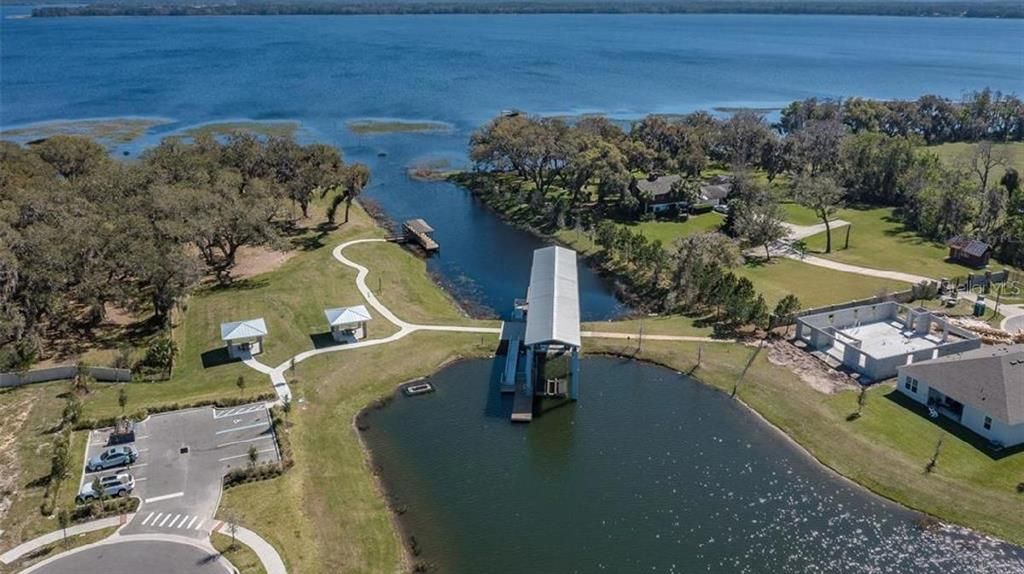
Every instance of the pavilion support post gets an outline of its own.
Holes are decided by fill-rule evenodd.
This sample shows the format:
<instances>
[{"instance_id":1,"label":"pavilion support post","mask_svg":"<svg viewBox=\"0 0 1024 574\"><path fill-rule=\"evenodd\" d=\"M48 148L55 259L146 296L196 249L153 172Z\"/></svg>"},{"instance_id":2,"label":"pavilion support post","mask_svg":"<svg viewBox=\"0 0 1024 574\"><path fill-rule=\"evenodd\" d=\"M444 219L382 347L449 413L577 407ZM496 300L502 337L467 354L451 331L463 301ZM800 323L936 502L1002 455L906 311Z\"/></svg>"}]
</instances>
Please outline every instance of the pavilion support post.
<instances>
[{"instance_id":1,"label":"pavilion support post","mask_svg":"<svg viewBox=\"0 0 1024 574\"><path fill-rule=\"evenodd\" d=\"M572 351L571 360L571 364L569 386L570 400L577 401L579 397L579 380L580 372L579 347L574 347Z\"/></svg>"}]
</instances>

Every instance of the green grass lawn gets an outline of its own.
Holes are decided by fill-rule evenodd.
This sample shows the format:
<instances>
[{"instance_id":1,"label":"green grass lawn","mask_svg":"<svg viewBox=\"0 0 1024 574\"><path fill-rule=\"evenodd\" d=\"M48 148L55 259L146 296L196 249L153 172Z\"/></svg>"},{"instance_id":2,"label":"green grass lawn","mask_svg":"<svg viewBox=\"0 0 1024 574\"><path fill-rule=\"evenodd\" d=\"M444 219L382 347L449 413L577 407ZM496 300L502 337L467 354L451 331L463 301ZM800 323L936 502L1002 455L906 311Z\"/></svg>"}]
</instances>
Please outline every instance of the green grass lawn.
<instances>
[{"instance_id":1,"label":"green grass lawn","mask_svg":"<svg viewBox=\"0 0 1024 574\"><path fill-rule=\"evenodd\" d=\"M215 531L211 536L211 542L216 550L234 566L238 574L267 574L261 562L254 551L236 539L233 544L231 535ZM223 530L227 532L227 525Z\"/></svg>"},{"instance_id":2,"label":"green grass lawn","mask_svg":"<svg viewBox=\"0 0 1024 574\"><path fill-rule=\"evenodd\" d=\"M892 208L874 208L868 209L846 208L838 213L837 218L851 222L849 249L844 249L846 229L842 228L833 231L833 253L824 254L826 241L824 233L807 238L804 242L809 253L853 265L877 269L901 271L936 279L962 276L975 271L967 267L947 262L948 250L946 246L923 238L905 227L894 214ZM1001 269L1002 265L993 259L992 269Z\"/></svg>"},{"instance_id":3,"label":"green grass lawn","mask_svg":"<svg viewBox=\"0 0 1024 574\"><path fill-rule=\"evenodd\" d=\"M635 224L626 224L631 230L641 232L648 240L660 240L666 247L670 247L676 239L694 234L717 231L724 221L724 217L717 213L711 212L690 217L685 221L648 221Z\"/></svg>"},{"instance_id":4,"label":"green grass lawn","mask_svg":"<svg viewBox=\"0 0 1024 574\"><path fill-rule=\"evenodd\" d=\"M949 166L955 166L963 161L964 157L970 154L975 144L965 143L948 143L935 146L931 146L920 148L936 155L945 164ZM1008 143L995 144L994 149L999 153L1004 153L1009 160L1007 167L1012 167L1019 171L1024 171L1024 142L1012 142ZM994 181L998 182L1006 168L996 168Z\"/></svg>"},{"instance_id":5,"label":"green grass lawn","mask_svg":"<svg viewBox=\"0 0 1024 574\"><path fill-rule=\"evenodd\" d=\"M644 334L667 335L702 336L709 336L713 333L711 327L699 327L694 325L695 319L678 315L669 315L665 316L656 316L625 320L588 322L581 325L582 330L600 331L622 333L639 334L642 325Z\"/></svg>"},{"instance_id":6,"label":"green grass lawn","mask_svg":"<svg viewBox=\"0 0 1024 574\"><path fill-rule=\"evenodd\" d=\"M293 389L297 400L288 434L295 451L295 466L280 479L239 486L226 491L222 500L221 517L230 514L239 517L239 522L269 540L281 553L290 572L315 573L339 572L372 574L404 571L402 546L364 454L352 420L359 411L377 399L391 394L399 383L434 372L443 362L458 356L482 356L492 353L498 342L494 335L418 333L391 344L314 358L299 365L299 377L304 381Z\"/></svg>"},{"instance_id":7,"label":"green grass lawn","mask_svg":"<svg viewBox=\"0 0 1024 574\"><path fill-rule=\"evenodd\" d=\"M777 302L788 294L795 294L800 300L803 308L812 308L830 304L871 297L883 292L890 293L907 289L909 284L896 281L865 276L828 269L789 259L777 257L768 262L755 261L735 270L737 274L752 280L758 292L764 295L769 307L773 307Z\"/></svg>"},{"instance_id":8,"label":"green grass lawn","mask_svg":"<svg viewBox=\"0 0 1024 574\"><path fill-rule=\"evenodd\" d=\"M796 225L807 226L816 225L823 222L812 210L794 202L781 202L785 221Z\"/></svg>"}]
</instances>

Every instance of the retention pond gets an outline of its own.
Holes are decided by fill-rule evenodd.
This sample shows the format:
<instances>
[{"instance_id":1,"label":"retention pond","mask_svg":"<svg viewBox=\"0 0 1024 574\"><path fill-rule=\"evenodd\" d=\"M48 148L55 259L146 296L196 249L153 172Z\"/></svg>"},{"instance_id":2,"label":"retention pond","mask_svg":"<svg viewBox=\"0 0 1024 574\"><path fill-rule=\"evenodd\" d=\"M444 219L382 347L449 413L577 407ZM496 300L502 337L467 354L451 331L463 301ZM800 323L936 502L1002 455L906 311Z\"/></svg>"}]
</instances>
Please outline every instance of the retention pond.
<instances>
[{"instance_id":1,"label":"retention pond","mask_svg":"<svg viewBox=\"0 0 1024 574\"><path fill-rule=\"evenodd\" d=\"M401 398L366 415L364 435L409 539L414 536L419 560L433 564L439 573L472 573L708 572L721 573L841 572L1024 573L1024 550L956 528L920 528L921 515L871 494L828 471L758 417L724 394L665 368L611 358L587 358L583 365L585 378L578 404L550 408L527 426L508 423L510 401L495 390L495 363L487 360L466 361L448 367L431 378L435 394Z\"/></svg>"}]
</instances>

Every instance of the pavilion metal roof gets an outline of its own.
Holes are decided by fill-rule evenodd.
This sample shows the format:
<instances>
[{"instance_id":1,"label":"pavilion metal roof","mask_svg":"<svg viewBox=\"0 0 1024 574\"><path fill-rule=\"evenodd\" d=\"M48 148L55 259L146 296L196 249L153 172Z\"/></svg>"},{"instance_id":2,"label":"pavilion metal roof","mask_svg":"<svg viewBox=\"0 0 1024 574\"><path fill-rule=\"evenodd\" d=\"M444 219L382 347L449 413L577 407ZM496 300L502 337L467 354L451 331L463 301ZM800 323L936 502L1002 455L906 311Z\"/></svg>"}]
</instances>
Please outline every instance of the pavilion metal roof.
<instances>
[{"instance_id":1,"label":"pavilion metal roof","mask_svg":"<svg viewBox=\"0 0 1024 574\"><path fill-rule=\"evenodd\" d=\"M370 313L364 305L357 305L357 306L334 308L325 310L325 315L330 326L339 326L359 323L371 320Z\"/></svg>"},{"instance_id":2,"label":"pavilion metal roof","mask_svg":"<svg viewBox=\"0 0 1024 574\"><path fill-rule=\"evenodd\" d=\"M249 320L225 323L221 324L221 340L228 341L261 337L267 335L268 331L263 317Z\"/></svg>"},{"instance_id":3,"label":"pavilion metal roof","mask_svg":"<svg viewBox=\"0 0 1024 574\"><path fill-rule=\"evenodd\" d=\"M576 252L562 247L553 246L539 249L534 251L529 287L527 296L528 306L524 344L529 345L541 343L560 343L578 347L581 345L579 294Z\"/></svg>"}]
</instances>

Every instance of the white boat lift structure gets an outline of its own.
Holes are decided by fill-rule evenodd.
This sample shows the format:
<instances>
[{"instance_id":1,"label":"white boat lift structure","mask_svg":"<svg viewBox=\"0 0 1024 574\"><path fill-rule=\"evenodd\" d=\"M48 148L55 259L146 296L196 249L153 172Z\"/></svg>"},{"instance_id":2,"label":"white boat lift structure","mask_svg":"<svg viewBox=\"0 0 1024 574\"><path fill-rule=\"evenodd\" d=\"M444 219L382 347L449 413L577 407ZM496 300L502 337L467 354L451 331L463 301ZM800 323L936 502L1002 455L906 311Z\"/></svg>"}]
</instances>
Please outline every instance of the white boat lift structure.
<instances>
[{"instance_id":1,"label":"white boat lift structure","mask_svg":"<svg viewBox=\"0 0 1024 574\"><path fill-rule=\"evenodd\" d=\"M565 396L574 401L578 399L581 343L579 293L576 251L553 246L539 249L534 252L529 286L526 301L516 302L517 317L525 316L525 321L507 321L503 327L502 338L507 344L506 363L501 382L503 392L515 392L515 397L511 419L515 422L529 422L533 415L534 396Z\"/></svg>"}]
</instances>

